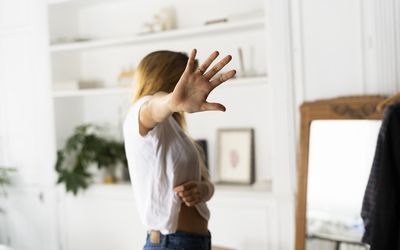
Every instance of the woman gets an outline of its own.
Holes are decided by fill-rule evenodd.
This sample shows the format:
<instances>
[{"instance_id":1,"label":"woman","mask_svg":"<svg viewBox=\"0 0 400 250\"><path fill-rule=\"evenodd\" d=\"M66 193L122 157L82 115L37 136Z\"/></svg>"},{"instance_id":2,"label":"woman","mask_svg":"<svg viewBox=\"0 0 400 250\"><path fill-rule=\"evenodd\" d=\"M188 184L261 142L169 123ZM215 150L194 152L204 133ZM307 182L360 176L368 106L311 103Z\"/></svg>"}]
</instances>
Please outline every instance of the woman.
<instances>
[{"instance_id":1,"label":"woman","mask_svg":"<svg viewBox=\"0 0 400 250\"><path fill-rule=\"evenodd\" d=\"M132 183L138 209L143 223L148 232L146 244L144 249L190 249L207 250L211 249L211 238L208 228L208 220L210 216L206 203L213 195L214 188L209 179L202 156L192 139L185 133L185 125L184 112L195 112L216 110L225 111L223 104L207 102L207 98L211 91L225 81L233 77L237 71L232 70L217 77L213 77L231 60L231 56L227 56L209 70L207 70L219 54L216 50L197 70L196 49L191 52L189 59L184 53L165 51L159 51L151 53L141 60L136 73L136 84L134 104L129 111L124 123L124 131L125 145Z\"/></svg>"}]
</instances>

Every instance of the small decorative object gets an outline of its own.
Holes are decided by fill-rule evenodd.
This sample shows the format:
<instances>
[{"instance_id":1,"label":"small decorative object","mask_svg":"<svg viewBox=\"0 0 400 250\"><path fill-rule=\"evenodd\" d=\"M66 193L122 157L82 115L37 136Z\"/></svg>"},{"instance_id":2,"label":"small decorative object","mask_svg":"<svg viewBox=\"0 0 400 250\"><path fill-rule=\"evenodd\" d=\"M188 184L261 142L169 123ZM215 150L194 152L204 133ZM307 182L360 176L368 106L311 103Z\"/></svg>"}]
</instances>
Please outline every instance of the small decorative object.
<instances>
[{"instance_id":1,"label":"small decorative object","mask_svg":"<svg viewBox=\"0 0 400 250\"><path fill-rule=\"evenodd\" d=\"M252 184L254 181L254 148L253 129L249 128L242 129L218 129L218 168L219 180L221 183Z\"/></svg>"},{"instance_id":2,"label":"small decorative object","mask_svg":"<svg viewBox=\"0 0 400 250\"><path fill-rule=\"evenodd\" d=\"M152 20L143 24L142 31L141 33L148 33L159 32L163 31L172 30L176 28L176 16L175 9L171 6L167 7L163 7L159 12L155 14Z\"/></svg>"},{"instance_id":3,"label":"small decorative object","mask_svg":"<svg viewBox=\"0 0 400 250\"><path fill-rule=\"evenodd\" d=\"M132 85L132 84L134 80L134 76L135 70L133 67L130 67L121 71L118 77L118 85L123 86L128 86Z\"/></svg>"},{"instance_id":4,"label":"small decorative object","mask_svg":"<svg viewBox=\"0 0 400 250\"><path fill-rule=\"evenodd\" d=\"M79 88L82 89L92 89L102 87L104 85L102 81L93 79L87 79L83 80L80 80L79 83Z\"/></svg>"},{"instance_id":5,"label":"small decorative object","mask_svg":"<svg viewBox=\"0 0 400 250\"><path fill-rule=\"evenodd\" d=\"M243 50L240 46L238 49L238 56L240 65L239 76L242 77L251 77L256 76L258 75L255 69L254 68L254 47L252 46L250 46L247 52L249 52L247 58L247 66L245 66L245 58L243 54Z\"/></svg>"},{"instance_id":6,"label":"small decorative object","mask_svg":"<svg viewBox=\"0 0 400 250\"><path fill-rule=\"evenodd\" d=\"M226 18L217 18L219 19L215 19L207 20L205 23L205 25L210 25L215 24L224 23L228 22L228 19Z\"/></svg>"},{"instance_id":7,"label":"small decorative object","mask_svg":"<svg viewBox=\"0 0 400 250\"><path fill-rule=\"evenodd\" d=\"M115 167L113 166L114 167L110 167L105 171L106 173L103 178L103 183L108 184L112 184L116 182L117 180L117 178L115 174Z\"/></svg>"},{"instance_id":8,"label":"small decorative object","mask_svg":"<svg viewBox=\"0 0 400 250\"><path fill-rule=\"evenodd\" d=\"M66 188L67 192L72 192L75 196L79 190L87 188L92 181L93 174L88 170L94 165L99 169L109 170L110 175L106 175L103 179L103 182L108 183L115 182L114 170L116 166L121 165L127 168L127 162L123 143L103 137L99 135L101 128L98 126L91 124L85 124L75 128L74 134L67 139L65 147L57 152L57 161L55 167L58 177L57 183L64 183Z\"/></svg>"},{"instance_id":9,"label":"small decorative object","mask_svg":"<svg viewBox=\"0 0 400 250\"><path fill-rule=\"evenodd\" d=\"M164 31L168 30L172 30L176 28L176 16L175 9L171 6L167 7L164 7L160 10L158 15L159 17L159 19L162 24L162 30Z\"/></svg>"},{"instance_id":10,"label":"small decorative object","mask_svg":"<svg viewBox=\"0 0 400 250\"><path fill-rule=\"evenodd\" d=\"M204 24L207 25L218 24L222 23L233 22L246 21L254 19L266 17L264 12L263 9L256 9L250 11L237 13L233 13L226 16L212 19L208 20L206 20Z\"/></svg>"}]
</instances>

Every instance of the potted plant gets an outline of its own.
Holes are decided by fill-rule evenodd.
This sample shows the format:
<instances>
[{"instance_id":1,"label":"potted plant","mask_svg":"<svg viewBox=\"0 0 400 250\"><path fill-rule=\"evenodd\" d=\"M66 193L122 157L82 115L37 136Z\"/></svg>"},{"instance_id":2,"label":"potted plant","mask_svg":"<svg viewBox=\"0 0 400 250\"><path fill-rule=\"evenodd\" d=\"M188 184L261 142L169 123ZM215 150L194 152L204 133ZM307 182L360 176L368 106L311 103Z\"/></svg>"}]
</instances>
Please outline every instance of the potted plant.
<instances>
[{"instance_id":1,"label":"potted plant","mask_svg":"<svg viewBox=\"0 0 400 250\"><path fill-rule=\"evenodd\" d=\"M100 135L102 128L92 124L84 124L75 128L74 132L67 140L64 148L57 151L57 160L55 165L55 169L58 174L58 178L57 183L64 183L67 192L71 192L75 195L82 189L86 189L92 181L93 174L89 170L94 164L98 169L111 170L115 170L116 166L122 165L123 167L127 167L127 162L123 143ZM108 176L106 182L113 182L116 176Z\"/></svg>"}]
</instances>

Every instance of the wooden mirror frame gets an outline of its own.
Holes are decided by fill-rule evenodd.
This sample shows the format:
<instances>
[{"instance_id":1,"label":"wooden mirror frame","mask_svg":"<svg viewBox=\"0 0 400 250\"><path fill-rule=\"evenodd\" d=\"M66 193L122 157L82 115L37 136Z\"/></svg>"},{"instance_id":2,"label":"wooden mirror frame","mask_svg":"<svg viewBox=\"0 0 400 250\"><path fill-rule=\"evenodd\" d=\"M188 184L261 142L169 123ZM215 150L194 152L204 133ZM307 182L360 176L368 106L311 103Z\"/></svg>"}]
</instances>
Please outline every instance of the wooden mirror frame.
<instances>
[{"instance_id":1,"label":"wooden mirror frame","mask_svg":"<svg viewBox=\"0 0 400 250\"><path fill-rule=\"evenodd\" d=\"M387 97L379 96L352 96L348 97L342 97L312 102L307 102L301 105L300 110L301 117L300 138L300 146L297 173L297 186L298 184L296 202L296 221L295 250L304 250L306 241L306 212L308 168L309 149L310 129L311 122L315 120L347 120L351 119L364 120L381 120L383 117L383 112L378 111L377 108L378 104L385 100Z\"/></svg>"}]
</instances>

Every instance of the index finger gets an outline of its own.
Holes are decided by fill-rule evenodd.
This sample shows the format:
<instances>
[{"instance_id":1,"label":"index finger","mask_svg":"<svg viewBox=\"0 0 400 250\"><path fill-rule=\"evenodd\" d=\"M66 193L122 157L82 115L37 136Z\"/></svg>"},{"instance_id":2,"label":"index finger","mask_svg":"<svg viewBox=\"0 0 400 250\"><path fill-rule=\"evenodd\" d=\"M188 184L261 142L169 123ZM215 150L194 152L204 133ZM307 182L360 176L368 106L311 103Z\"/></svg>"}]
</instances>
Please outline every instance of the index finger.
<instances>
[{"instance_id":1,"label":"index finger","mask_svg":"<svg viewBox=\"0 0 400 250\"><path fill-rule=\"evenodd\" d=\"M186 183L185 183L181 185L174 188L175 193L176 192L180 192L184 191L189 190L195 186L196 186L196 184L192 182L188 182Z\"/></svg>"},{"instance_id":2,"label":"index finger","mask_svg":"<svg viewBox=\"0 0 400 250\"><path fill-rule=\"evenodd\" d=\"M188 60L185 71L192 72L193 72L195 63L195 59L196 57L197 51L196 49L192 49L191 53Z\"/></svg>"}]
</instances>

